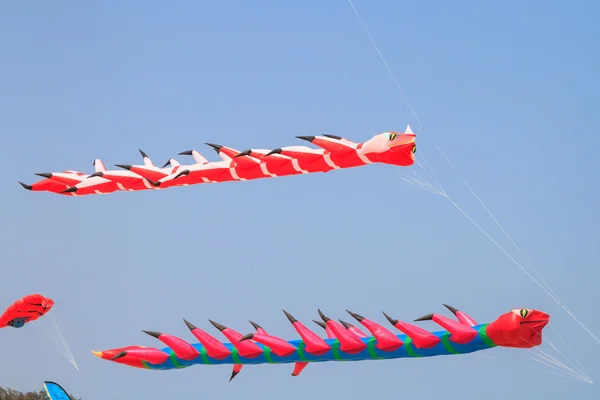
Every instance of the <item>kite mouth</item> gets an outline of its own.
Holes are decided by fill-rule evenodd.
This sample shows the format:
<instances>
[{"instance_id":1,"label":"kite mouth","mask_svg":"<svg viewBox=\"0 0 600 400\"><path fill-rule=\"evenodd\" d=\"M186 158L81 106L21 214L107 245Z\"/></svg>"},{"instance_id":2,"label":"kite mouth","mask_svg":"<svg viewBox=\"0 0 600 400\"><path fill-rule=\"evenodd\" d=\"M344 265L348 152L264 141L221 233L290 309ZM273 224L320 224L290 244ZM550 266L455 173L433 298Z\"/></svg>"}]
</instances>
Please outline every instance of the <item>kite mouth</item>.
<instances>
[{"instance_id":1,"label":"kite mouth","mask_svg":"<svg viewBox=\"0 0 600 400\"><path fill-rule=\"evenodd\" d=\"M541 344L542 338L542 332L546 325L549 323L549 319L535 319L537 320L523 321L519 323L522 328L521 337L523 339L532 345L537 345Z\"/></svg>"},{"instance_id":2,"label":"kite mouth","mask_svg":"<svg viewBox=\"0 0 600 400\"><path fill-rule=\"evenodd\" d=\"M405 135L400 135L396 137L396 140L394 140L388 143L388 148L391 149L395 148L399 146L403 146L411 144L413 144L413 148L411 151L414 153L416 150L416 145L414 145L414 144L416 137L415 135L411 135L403 134Z\"/></svg>"},{"instance_id":3,"label":"kite mouth","mask_svg":"<svg viewBox=\"0 0 600 400\"><path fill-rule=\"evenodd\" d=\"M530 321L521 321L520 323L521 325L525 324L536 323L540 323L541 326L541 323L547 323L550 321L546 320L532 320Z\"/></svg>"}]
</instances>

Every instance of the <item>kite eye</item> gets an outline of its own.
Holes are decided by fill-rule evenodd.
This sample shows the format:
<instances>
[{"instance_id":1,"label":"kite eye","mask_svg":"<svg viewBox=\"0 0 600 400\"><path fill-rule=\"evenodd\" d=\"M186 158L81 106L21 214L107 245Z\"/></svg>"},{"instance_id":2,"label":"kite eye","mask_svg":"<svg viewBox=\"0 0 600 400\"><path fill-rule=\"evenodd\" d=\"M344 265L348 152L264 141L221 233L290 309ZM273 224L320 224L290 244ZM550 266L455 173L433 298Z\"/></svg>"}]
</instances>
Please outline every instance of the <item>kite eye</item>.
<instances>
[{"instance_id":1,"label":"kite eye","mask_svg":"<svg viewBox=\"0 0 600 400\"><path fill-rule=\"evenodd\" d=\"M397 136L397 134L395 133L390 133L389 136L389 140L391 141L395 140L395 139Z\"/></svg>"},{"instance_id":2,"label":"kite eye","mask_svg":"<svg viewBox=\"0 0 600 400\"><path fill-rule=\"evenodd\" d=\"M525 318L529 313L527 309L521 309L519 312L520 316L523 318Z\"/></svg>"},{"instance_id":3,"label":"kite eye","mask_svg":"<svg viewBox=\"0 0 600 400\"><path fill-rule=\"evenodd\" d=\"M411 148L412 153L416 153L416 148L417 150L416 144L413 144L412 149Z\"/></svg>"}]
</instances>

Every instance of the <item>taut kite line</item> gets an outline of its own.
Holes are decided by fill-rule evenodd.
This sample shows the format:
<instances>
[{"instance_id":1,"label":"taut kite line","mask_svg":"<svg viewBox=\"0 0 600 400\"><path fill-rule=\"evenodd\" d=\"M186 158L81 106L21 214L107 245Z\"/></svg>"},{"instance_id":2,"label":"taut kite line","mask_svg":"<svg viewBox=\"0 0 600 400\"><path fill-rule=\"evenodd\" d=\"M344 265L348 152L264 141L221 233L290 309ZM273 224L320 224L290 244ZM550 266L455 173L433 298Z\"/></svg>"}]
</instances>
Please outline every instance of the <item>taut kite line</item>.
<instances>
[{"instance_id":1,"label":"taut kite line","mask_svg":"<svg viewBox=\"0 0 600 400\"><path fill-rule=\"evenodd\" d=\"M414 321L431 320L443 327L446 331L430 332L411 324L396 320L384 313L389 322L404 334L396 335L379 324L352 312L347 312L363 325L372 335L368 335L352 324L343 321L337 322L327 317L319 310L322 321L314 321L326 330L327 339L321 338L284 310L287 317L303 340L287 340L268 334L260 325L250 321L257 332L244 335L228 327L209 320L231 343L224 343L185 320L187 326L200 343L192 344L175 336L158 332L143 331L169 346L162 349L138 346L131 346L92 353L101 358L134 367L156 370L184 368L196 364L233 364L233 371L230 380L236 376L245 364L286 363L296 363L291 376L298 376L310 362L377 360L470 353L495 347L531 348L542 344L542 330L549 322L549 315L540 311L525 309L516 309L502 315L490 324L478 324L469 316L453 307L445 305L456 317L458 321L436 314L426 315Z\"/></svg>"},{"instance_id":2,"label":"taut kite line","mask_svg":"<svg viewBox=\"0 0 600 400\"><path fill-rule=\"evenodd\" d=\"M381 133L362 143L357 143L335 135L305 136L297 136L321 148L317 149L304 146L289 146L271 150L253 149L242 151L219 145L208 143L218 154L223 161L209 162L195 150L184 151L180 155L194 155L195 163L191 165L180 165L175 159L170 159L162 168L156 167L147 155L140 150L144 159L144 165L118 165L122 170L108 171L100 159L94 161L96 171L89 175L71 170L55 173L38 173L44 180L31 184L19 183L26 189L34 191L43 191L74 196L94 194L105 194L117 191L132 191L167 188L174 186L187 186L196 184L246 180L320 172L326 172L336 169L351 168L373 163L381 163L399 166L410 166L415 162L416 136L408 125L404 133L392 132Z\"/></svg>"}]
</instances>

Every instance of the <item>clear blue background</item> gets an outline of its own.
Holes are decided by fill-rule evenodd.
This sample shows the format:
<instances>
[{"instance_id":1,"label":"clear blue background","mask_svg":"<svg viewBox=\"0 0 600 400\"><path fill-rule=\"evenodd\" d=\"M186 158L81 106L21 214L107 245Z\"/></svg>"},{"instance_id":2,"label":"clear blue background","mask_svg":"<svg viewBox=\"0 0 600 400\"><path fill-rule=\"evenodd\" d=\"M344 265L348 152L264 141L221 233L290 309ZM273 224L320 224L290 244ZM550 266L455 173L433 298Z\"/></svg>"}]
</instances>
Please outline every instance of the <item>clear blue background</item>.
<instances>
[{"instance_id":1,"label":"clear blue background","mask_svg":"<svg viewBox=\"0 0 600 400\"><path fill-rule=\"evenodd\" d=\"M229 384L230 367L194 367L178 371L156 372L133 369L97 359L90 351L136 344L163 347L140 329L163 331L194 341L181 318L218 335L206 319L210 318L247 334L250 318L285 339L298 337L280 309L283 307L311 327L318 306L331 317L347 319L346 308L384 323L381 310L408 321L430 312L444 312L442 301L460 308L484 323L517 306L541 309L552 314L554 325L594 380L600 378L600 347L444 198L402 185L393 166L377 165L323 174L153 191L72 198L23 190L16 181L36 182L34 173L75 169L90 173L94 157L108 165L142 162L137 149L144 149L158 165L180 152L194 147L212 160L219 159L203 142L221 143L241 150L303 144L293 136L334 133L360 142L382 131L419 127L346 1L236 1L35 2L5 2L0 13L0 150L2 308L25 294L39 292L56 300L55 310L82 371L76 372L34 327L1 330L0 385L26 390L41 389L44 380L54 380L84 399L238 398L248 396L275 399L394 397L506 398L598 398L597 387L528 369L541 367L522 350L496 349L477 355L394 361L310 365L299 378L290 378L291 366L247 367ZM411 2L355 0L355 4L410 99L428 134L436 140L565 302L594 332L598 333L598 136L599 102L598 2L506 2L482 5L467 1ZM418 141L449 194L503 244L508 243L423 134Z\"/></svg>"}]
</instances>

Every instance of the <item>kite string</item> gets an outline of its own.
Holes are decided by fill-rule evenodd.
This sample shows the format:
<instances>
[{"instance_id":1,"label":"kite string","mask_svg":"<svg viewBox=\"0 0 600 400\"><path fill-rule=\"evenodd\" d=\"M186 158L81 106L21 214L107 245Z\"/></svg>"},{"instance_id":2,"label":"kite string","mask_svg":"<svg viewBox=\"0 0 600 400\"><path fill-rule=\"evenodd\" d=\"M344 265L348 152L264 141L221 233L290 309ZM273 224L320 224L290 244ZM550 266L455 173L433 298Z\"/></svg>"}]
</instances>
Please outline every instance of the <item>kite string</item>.
<instances>
[{"instance_id":1,"label":"kite string","mask_svg":"<svg viewBox=\"0 0 600 400\"><path fill-rule=\"evenodd\" d=\"M549 344L552 349L565 359L573 368L578 373L583 377L584 377L589 380L589 378L585 370L579 368L567 357L546 337L545 342ZM552 357L552 359L558 362L562 365L568 368L565 364L559 361L557 357L555 357L550 354L547 355L550 357ZM575 359L578 365L579 364L577 360Z\"/></svg>"},{"instance_id":2,"label":"kite string","mask_svg":"<svg viewBox=\"0 0 600 400\"><path fill-rule=\"evenodd\" d=\"M63 330L53 314L48 314L44 320L45 321L44 325L45 329L39 323L34 326L43 332L45 337L61 354L64 358L78 370L80 370L64 334Z\"/></svg>"},{"instance_id":3,"label":"kite string","mask_svg":"<svg viewBox=\"0 0 600 400\"><path fill-rule=\"evenodd\" d=\"M531 359L541 364L551 368L562 372L563 373L558 373L550 371L546 371L530 367L529 368L537 371L555 375L565 378L567 378L579 381L586 381L579 376L567 371L562 370L561 368L557 366L551 361L542 356L538 356L541 358L539 359L532 356L527 356Z\"/></svg>"},{"instance_id":4,"label":"kite string","mask_svg":"<svg viewBox=\"0 0 600 400\"><path fill-rule=\"evenodd\" d=\"M575 363L574 363L558 349L556 345L551 342L548 338L545 338L545 341L561 356L570 363L572 367L588 379L590 379L584 369L579 362L572 353L569 348L566 344L562 339L556 330L551 326L550 327L561 341L567 350L572 356Z\"/></svg>"},{"instance_id":5,"label":"kite string","mask_svg":"<svg viewBox=\"0 0 600 400\"><path fill-rule=\"evenodd\" d=\"M528 276L544 291L552 298L555 299L550 292L524 268L521 265L518 261L517 261L480 226L453 200L445 193L442 193L442 196L446 198L466 217L493 243L511 260Z\"/></svg>"},{"instance_id":6,"label":"kite string","mask_svg":"<svg viewBox=\"0 0 600 400\"><path fill-rule=\"evenodd\" d=\"M556 300L557 303L562 306L562 302L537 270L529 259L525 255L520 248L514 241L497 219L495 217L485 204L475 192L455 166L449 159L446 155L433 139L428 135L426 135L429 139L452 168L470 191L484 209L513 245L530 266L540 279L546 286Z\"/></svg>"},{"instance_id":7,"label":"kite string","mask_svg":"<svg viewBox=\"0 0 600 400\"><path fill-rule=\"evenodd\" d=\"M386 61L375 42L366 26L363 22L362 19L353 4L351 0L348 1L359 21L363 27L366 33L377 52L380 58L384 64L389 73L403 97L416 119L420 126L421 130L424 129L417 115L397 80L391 70Z\"/></svg>"},{"instance_id":8,"label":"kite string","mask_svg":"<svg viewBox=\"0 0 600 400\"><path fill-rule=\"evenodd\" d=\"M524 256L522 252L493 216L489 210L462 176L437 145L428 135L427 136L459 175L467 186L479 201L480 203L501 228L504 233L532 267L535 272L548 287L548 290L544 287L515 260L481 228L453 201L446 195L445 197L449 200L483 232L494 243L513 261L541 288L577 323L597 342L600 343L600 340L584 325L582 321L578 318L567 308L564 305L541 276L541 274L536 270L528 259ZM398 82L396 78L375 42L351 0L348 0L349 3L368 36L370 40L389 73L419 124L423 133L424 130L423 126L417 115L404 92ZM429 167L428 163L424 160Z\"/></svg>"},{"instance_id":9,"label":"kite string","mask_svg":"<svg viewBox=\"0 0 600 400\"><path fill-rule=\"evenodd\" d=\"M552 375L555 375L564 378L571 379L577 381L582 381L579 378L567 375L568 374L561 374L550 371L546 371L539 369L531 367L528 368L535 371L541 372ZM533 360L541 363L544 365L549 365L541 361L534 358L532 358Z\"/></svg>"},{"instance_id":10,"label":"kite string","mask_svg":"<svg viewBox=\"0 0 600 400\"><path fill-rule=\"evenodd\" d=\"M552 348L572 365L575 371L564 364L551 355L538 349L543 355L539 356L542 358L553 364L555 366L547 365L553 368L562 369L564 373L569 374L576 377L577 380L583 381L589 383L593 383L580 363L554 327L550 326L565 347L577 365L576 365L567 357L548 339L546 340ZM468 219L514 262L526 274L543 290L547 292L552 297L546 290L530 273L526 271L522 265L518 262L499 244L457 204L444 192L439 192L438 190L437 194L444 196ZM546 363L532 357L531 358L546 365ZM556 374L563 377L565 375Z\"/></svg>"},{"instance_id":11,"label":"kite string","mask_svg":"<svg viewBox=\"0 0 600 400\"><path fill-rule=\"evenodd\" d=\"M57 320L53 319L53 323L55 324L55 330L61 341L66 351L69 356L69 360L74 367L78 370L79 370L77 363L66 338L64 331L64 329Z\"/></svg>"},{"instance_id":12,"label":"kite string","mask_svg":"<svg viewBox=\"0 0 600 400\"><path fill-rule=\"evenodd\" d=\"M576 371L567 366L556 358L543 350L539 346L535 346L530 349L536 351L540 353L538 356L543 359L564 370L565 373L570 372L574 375L579 376L580 380L584 381L588 383L593 383L584 371L579 371L575 366ZM555 350L569 362L572 364L570 360L565 356L547 339L546 340L551 346ZM520 338L533 346L533 345L530 341L523 337Z\"/></svg>"}]
</instances>

